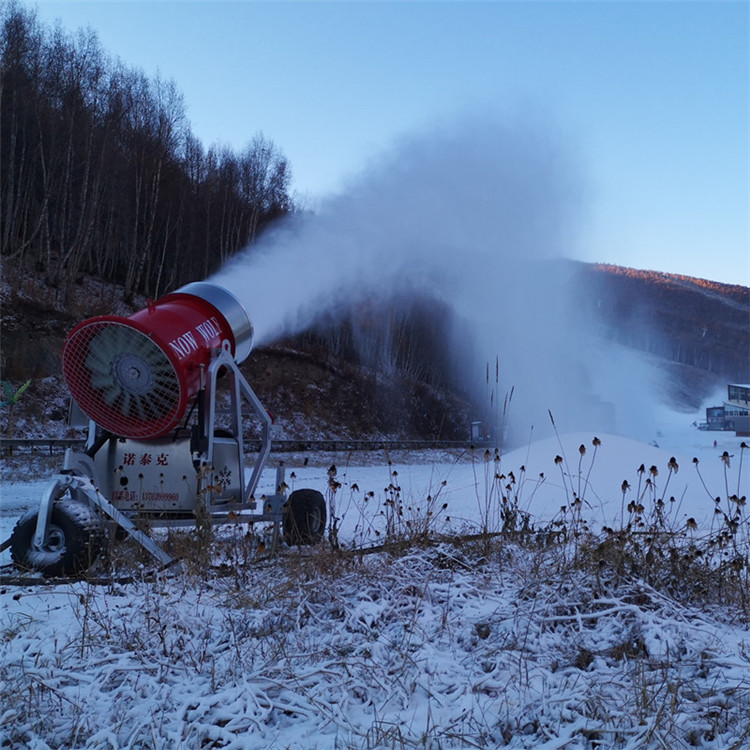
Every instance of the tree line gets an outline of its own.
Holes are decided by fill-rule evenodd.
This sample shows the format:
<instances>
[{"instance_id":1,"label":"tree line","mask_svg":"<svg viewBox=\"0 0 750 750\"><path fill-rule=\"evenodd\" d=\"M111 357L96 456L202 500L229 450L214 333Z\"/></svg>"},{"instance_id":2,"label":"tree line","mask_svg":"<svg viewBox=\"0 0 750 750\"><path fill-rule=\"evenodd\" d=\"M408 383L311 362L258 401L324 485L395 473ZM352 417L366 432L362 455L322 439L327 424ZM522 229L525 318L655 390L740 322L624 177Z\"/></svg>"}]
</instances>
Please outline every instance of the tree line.
<instances>
[{"instance_id":1,"label":"tree line","mask_svg":"<svg viewBox=\"0 0 750 750\"><path fill-rule=\"evenodd\" d=\"M91 274L122 285L127 299L138 293L156 297L189 281L205 278L238 250L251 243L269 222L295 210L289 190L291 174L288 161L273 143L258 133L240 153L222 145L206 148L190 130L182 95L173 82L151 77L105 54L95 33L89 29L70 34L58 26L50 28L39 22L36 13L11 0L0 3L0 251L3 261L32 268L66 299L82 274Z\"/></svg>"},{"instance_id":2,"label":"tree line","mask_svg":"<svg viewBox=\"0 0 750 750\"><path fill-rule=\"evenodd\" d=\"M689 277L596 264L580 264L579 269L580 292L589 302L583 309L585 313L596 315L611 337L627 346L647 352L668 361L688 365L726 378L735 382L746 382L750 376L750 364L747 354L750 349L750 329L748 325L748 289L739 285L727 285Z\"/></svg>"},{"instance_id":3,"label":"tree line","mask_svg":"<svg viewBox=\"0 0 750 750\"><path fill-rule=\"evenodd\" d=\"M290 192L291 166L278 148L262 135L256 135L240 153L219 145L205 148L188 124L183 97L174 82L150 77L107 54L91 29L71 33L41 24L35 12L15 0L0 0L0 250L2 261L48 282L63 305L85 274L122 286L127 302L137 294L155 298L190 281L207 277L238 251L250 244L269 223L296 210ZM359 364L380 375L391 377L398 373L433 386L446 385L449 358L442 331L448 324L449 312L431 299L419 299L408 302L392 300L379 307L368 304L316 325L296 338L292 344Z\"/></svg>"},{"instance_id":4,"label":"tree line","mask_svg":"<svg viewBox=\"0 0 750 750\"><path fill-rule=\"evenodd\" d=\"M730 284L679 274L637 269L609 264L593 263L593 269L615 275L644 280L656 285L660 284L673 289L681 286L689 288L697 287L708 292L714 292L725 298L733 300L745 306L750 305L750 289L742 285Z\"/></svg>"},{"instance_id":5,"label":"tree line","mask_svg":"<svg viewBox=\"0 0 750 750\"><path fill-rule=\"evenodd\" d=\"M387 380L399 375L437 389L447 389L462 393L466 390L465 373L461 366L471 357L468 331L464 330L447 303L423 294L408 297L391 297L362 299L357 306L345 311L340 310L333 316L321 318L306 330L287 342L291 346L316 353L323 358L331 357L361 366L376 376ZM464 340L459 342L456 333L460 329Z\"/></svg>"}]
</instances>

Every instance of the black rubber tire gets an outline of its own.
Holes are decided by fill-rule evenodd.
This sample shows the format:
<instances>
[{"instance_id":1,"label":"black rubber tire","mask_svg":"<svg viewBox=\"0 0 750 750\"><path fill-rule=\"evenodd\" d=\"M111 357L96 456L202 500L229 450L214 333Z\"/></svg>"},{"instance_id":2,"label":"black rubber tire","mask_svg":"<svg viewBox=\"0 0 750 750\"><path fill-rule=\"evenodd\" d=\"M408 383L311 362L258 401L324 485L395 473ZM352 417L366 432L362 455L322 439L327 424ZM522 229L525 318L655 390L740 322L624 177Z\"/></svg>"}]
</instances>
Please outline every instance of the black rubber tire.
<instances>
[{"instance_id":1,"label":"black rubber tire","mask_svg":"<svg viewBox=\"0 0 750 750\"><path fill-rule=\"evenodd\" d=\"M38 511L30 511L18 520L11 536L11 557L16 567L22 570L40 571L46 577L71 576L79 575L89 569L102 549L106 536L99 517L96 512L85 503L68 497L53 502L47 545L44 549L34 549L32 542L37 523Z\"/></svg>"},{"instance_id":2,"label":"black rubber tire","mask_svg":"<svg viewBox=\"0 0 750 750\"><path fill-rule=\"evenodd\" d=\"M318 491L310 489L301 489L291 493L284 507L283 518L283 531L284 541L291 546L316 544L323 538L326 524L326 504L323 495Z\"/></svg>"}]
</instances>

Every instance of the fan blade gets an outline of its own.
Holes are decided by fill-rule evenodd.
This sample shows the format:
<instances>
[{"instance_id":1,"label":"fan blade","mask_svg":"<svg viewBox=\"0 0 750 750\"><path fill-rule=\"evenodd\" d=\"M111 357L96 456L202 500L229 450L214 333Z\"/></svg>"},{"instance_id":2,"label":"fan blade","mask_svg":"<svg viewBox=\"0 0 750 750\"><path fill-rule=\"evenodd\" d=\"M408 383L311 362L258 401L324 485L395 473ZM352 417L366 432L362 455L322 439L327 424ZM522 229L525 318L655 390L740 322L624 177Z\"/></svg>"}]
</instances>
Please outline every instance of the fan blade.
<instances>
[{"instance_id":1,"label":"fan blade","mask_svg":"<svg viewBox=\"0 0 750 750\"><path fill-rule=\"evenodd\" d=\"M114 384L111 388L106 389L103 393L103 399L108 405L112 406L120 395L122 390Z\"/></svg>"},{"instance_id":2,"label":"fan blade","mask_svg":"<svg viewBox=\"0 0 750 750\"><path fill-rule=\"evenodd\" d=\"M109 387L116 387L111 373L95 372L92 373L91 382L92 387L100 390Z\"/></svg>"},{"instance_id":3,"label":"fan blade","mask_svg":"<svg viewBox=\"0 0 750 750\"><path fill-rule=\"evenodd\" d=\"M120 407L121 412L124 416L129 417L131 412L131 406L133 398L132 398L131 394L126 391L122 391L122 401Z\"/></svg>"},{"instance_id":4,"label":"fan blade","mask_svg":"<svg viewBox=\"0 0 750 750\"><path fill-rule=\"evenodd\" d=\"M145 400L143 397L135 398L135 403L136 409L138 413L139 418L143 421L147 421L147 417L145 411Z\"/></svg>"}]
</instances>

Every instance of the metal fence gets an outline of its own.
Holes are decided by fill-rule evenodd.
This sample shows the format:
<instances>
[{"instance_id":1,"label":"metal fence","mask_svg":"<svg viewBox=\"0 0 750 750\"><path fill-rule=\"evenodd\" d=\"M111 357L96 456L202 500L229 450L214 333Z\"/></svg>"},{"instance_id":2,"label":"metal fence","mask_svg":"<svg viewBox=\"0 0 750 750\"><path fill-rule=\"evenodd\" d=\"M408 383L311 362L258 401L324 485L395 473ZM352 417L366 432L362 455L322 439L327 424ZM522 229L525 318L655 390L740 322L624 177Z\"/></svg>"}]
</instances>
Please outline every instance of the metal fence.
<instances>
[{"instance_id":1,"label":"metal fence","mask_svg":"<svg viewBox=\"0 0 750 750\"><path fill-rule=\"evenodd\" d=\"M469 441L421 440L367 440L316 439L312 440L273 440L271 450L276 453L293 452L338 452L394 450L467 449L471 447ZM86 440L74 438L63 439L35 438L1 438L0 443L0 452L3 456L24 455L29 454L50 456L64 452L67 448L82 449ZM245 447L247 451L260 450L261 444L258 439L246 439Z\"/></svg>"}]
</instances>

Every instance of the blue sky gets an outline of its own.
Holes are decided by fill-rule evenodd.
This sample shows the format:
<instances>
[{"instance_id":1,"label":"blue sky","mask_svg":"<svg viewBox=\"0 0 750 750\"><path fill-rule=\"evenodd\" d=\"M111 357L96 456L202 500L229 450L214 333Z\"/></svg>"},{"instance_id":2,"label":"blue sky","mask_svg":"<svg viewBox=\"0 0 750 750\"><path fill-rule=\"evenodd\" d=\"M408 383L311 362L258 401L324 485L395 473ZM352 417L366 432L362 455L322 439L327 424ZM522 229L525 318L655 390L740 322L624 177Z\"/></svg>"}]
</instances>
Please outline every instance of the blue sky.
<instances>
[{"instance_id":1,"label":"blue sky","mask_svg":"<svg viewBox=\"0 0 750 750\"><path fill-rule=\"evenodd\" d=\"M259 131L275 142L291 162L295 190L312 205L323 196L338 191L401 138L472 113L504 117L527 111L544 120L574 155L586 185L586 214L573 257L750 285L749 192L749 2L189 2L69 2L50 0L33 4L44 23L59 19L67 29L89 26L97 32L105 50L147 73L173 79L184 95L192 130L207 145L218 142L240 149Z\"/></svg>"}]
</instances>

